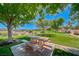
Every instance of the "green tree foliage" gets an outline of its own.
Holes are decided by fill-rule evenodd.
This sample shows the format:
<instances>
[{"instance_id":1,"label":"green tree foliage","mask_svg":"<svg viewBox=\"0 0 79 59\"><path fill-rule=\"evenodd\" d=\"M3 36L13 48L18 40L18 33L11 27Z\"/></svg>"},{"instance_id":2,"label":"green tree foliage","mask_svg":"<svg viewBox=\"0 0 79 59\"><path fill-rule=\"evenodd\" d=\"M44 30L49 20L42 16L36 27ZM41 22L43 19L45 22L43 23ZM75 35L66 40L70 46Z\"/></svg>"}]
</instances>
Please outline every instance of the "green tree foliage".
<instances>
[{"instance_id":1,"label":"green tree foliage","mask_svg":"<svg viewBox=\"0 0 79 59\"><path fill-rule=\"evenodd\" d=\"M63 11L64 7L68 4L58 4L54 3L56 4L43 4L39 5L39 8L37 13L41 16L40 17L38 21L36 23L40 29L41 28L43 31L41 32L44 32L46 26L49 26L48 21L44 20L45 14L45 13L52 14L58 13L57 9L58 11L58 9ZM55 24L53 25L58 27L55 28L59 27L57 25L61 25L61 21L62 22L64 21L61 19L57 20L56 22L54 21L53 20L54 23L58 22L60 24Z\"/></svg>"},{"instance_id":2,"label":"green tree foliage","mask_svg":"<svg viewBox=\"0 0 79 59\"><path fill-rule=\"evenodd\" d=\"M12 28L18 26L18 25L22 25L29 22L31 20L38 14L40 14L42 18L40 19L43 19L43 15L44 16L42 12L43 10L43 9L47 8L46 11L48 13L52 13L50 14L56 13L58 9L64 10L63 9L66 4L41 4L43 3L39 4L28 4L30 3L26 4L20 3L21 4L17 3L18 4L14 3L11 3L3 4L4 3L0 4L0 23L5 24L7 26L8 32L8 39L12 39Z\"/></svg>"},{"instance_id":3,"label":"green tree foliage","mask_svg":"<svg viewBox=\"0 0 79 59\"><path fill-rule=\"evenodd\" d=\"M70 21L68 21L67 26L68 29L72 29L72 22Z\"/></svg>"},{"instance_id":4,"label":"green tree foliage","mask_svg":"<svg viewBox=\"0 0 79 59\"><path fill-rule=\"evenodd\" d=\"M51 28L53 28L56 32L60 27L60 25L61 27L64 21L64 19L62 18L60 18L56 20L51 20L50 23Z\"/></svg>"},{"instance_id":5,"label":"green tree foliage","mask_svg":"<svg viewBox=\"0 0 79 59\"><path fill-rule=\"evenodd\" d=\"M41 32L43 32L47 29L48 25L49 25L47 20L43 19L38 19L40 20L36 21L36 24L39 28L40 30L41 28Z\"/></svg>"},{"instance_id":6,"label":"green tree foliage","mask_svg":"<svg viewBox=\"0 0 79 59\"><path fill-rule=\"evenodd\" d=\"M36 13L40 14L41 18L42 19L43 19L45 14L44 15L44 11L43 13L44 9L46 9L46 13L50 14L54 14L59 12L57 11L58 9L62 11L63 11L63 10L67 5L68 4L64 4L60 3L62 4L58 3L57 4L55 3L48 3L46 4L37 4L39 5L38 8L38 12Z\"/></svg>"},{"instance_id":7,"label":"green tree foliage","mask_svg":"<svg viewBox=\"0 0 79 59\"><path fill-rule=\"evenodd\" d=\"M79 26L79 4L72 4L71 9L71 13L70 11L71 14L70 15L72 22L76 23L77 22L76 28L78 28Z\"/></svg>"}]
</instances>

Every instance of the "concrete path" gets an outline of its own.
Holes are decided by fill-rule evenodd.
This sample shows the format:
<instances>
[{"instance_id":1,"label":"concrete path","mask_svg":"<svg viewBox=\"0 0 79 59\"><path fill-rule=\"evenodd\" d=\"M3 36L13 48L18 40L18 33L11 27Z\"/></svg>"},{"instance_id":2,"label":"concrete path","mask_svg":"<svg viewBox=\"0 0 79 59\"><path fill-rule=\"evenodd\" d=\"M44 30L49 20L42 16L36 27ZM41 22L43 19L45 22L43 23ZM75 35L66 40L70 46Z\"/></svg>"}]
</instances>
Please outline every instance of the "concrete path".
<instances>
[{"instance_id":1,"label":"concrete path","mask_svg":"<svg viewBox=\"0 0 79 59\"><path fill-rule=\"evenodd\" d=\"M11 47L11 50L14 56L25 56L26 55L25 51L26 52L24 49L24 47L25 43L24 43L14 46Z\"/></svg>"}]
</instances>

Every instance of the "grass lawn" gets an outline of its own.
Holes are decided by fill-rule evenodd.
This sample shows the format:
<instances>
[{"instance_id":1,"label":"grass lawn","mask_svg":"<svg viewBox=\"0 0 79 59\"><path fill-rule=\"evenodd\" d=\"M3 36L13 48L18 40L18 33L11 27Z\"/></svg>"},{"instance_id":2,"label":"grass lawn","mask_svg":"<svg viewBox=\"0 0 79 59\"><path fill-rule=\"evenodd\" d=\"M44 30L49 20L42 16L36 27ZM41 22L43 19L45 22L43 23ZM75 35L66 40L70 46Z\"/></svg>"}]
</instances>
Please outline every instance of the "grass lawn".
<instances>
[{"instance_id":1,"label":"grass lawn","mask_svg":"<svg viewBox=\"0 0 79 59\"><path fill-rule=\"evenodd\" d=\"M50 37L48 38L52 41L51 42L58 44L72 47L79 48L79 38L73 37L65 33L59 33L47 31L44 33L40 35L43 36ZM0 56L12 56L13 55L10 49L10 47L14 45L15 45L20 43L16 43L12 44L3 46L0 46ZM74 55L68 52L63 51L58 49L55 49L54 52L54 56L71 56ZM12 37L15 39L23 39L30 40L30 38L29 38L25 35L17 35ZM0 41L8 39L6 38L8 37L4 37L0 36Z\"/></svg>"},{"instance_id":2,"label":"grass lawn","mask_svg":"<svg viewBox=\"0 0 79 59\"><path fill-rule=\"evenodd\" d=\"M13 56L12 51L11 53L10 47L14 45L18 44L20 43L15 43L7 45L3 46L0 46L0 56Z\"/></svg>"},{"instance_id":3,"label":"grass lawn","mask_svg":"<svg viewBox=\"0 0 79 59\"><path fill-rule=\"evenodd\" d=\"M67 46L78 48L79 48L79 38L68 35L70 34L65 33L53 32L48 31L42 34L40 34L38 35L49 37L49 38L51 41L51 42L62 45Z\"/></svg>"},{"instance_id":4,"label":"grass lawn","mask_svg":"<svg viewBox=\"0 0 79 59\"><path fill-rule=\"evenodd\" d=\"M69 52L65 52L65 51L59 49L55 49L52 56L76 56L76 55Z\"/></svg>"},{"instance_id":5,"label":"grass lawn","mask_svg":"<svg viewBox=\"0 0 79 59\"><path fill-rule=\"evenodd\" d=\"M16 39L23 39L30 40L28 39L30 38L25 35L13 35L13 39L15 40ZM8 37L6 36L0 36L0 41L3 41L8 39Z\"/></svg>"}]
</instances>

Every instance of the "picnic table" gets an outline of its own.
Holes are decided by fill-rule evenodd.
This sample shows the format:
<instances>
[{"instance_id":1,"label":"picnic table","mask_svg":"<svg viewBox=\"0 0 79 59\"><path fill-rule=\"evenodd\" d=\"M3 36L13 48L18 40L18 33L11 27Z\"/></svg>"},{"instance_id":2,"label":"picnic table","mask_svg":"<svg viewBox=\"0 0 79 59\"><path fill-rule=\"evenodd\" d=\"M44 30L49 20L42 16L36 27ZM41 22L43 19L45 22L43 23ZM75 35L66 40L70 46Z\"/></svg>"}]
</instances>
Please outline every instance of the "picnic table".
<instances>
[{"instance_id":1,"label":"picnic table","mask_svg":"<svg viewBox=\"0 0 79 59\"><path fill-rule=\"evenodd\" d=\"M22 56L20 55L24 56L22 55L26 56L24 55L29 56L52 56L55 46L51 44L48 40L48 38L36 36L32 36L31 39L31 41L29 41L23 44L17 45L12 47L11 50L12 50L14 55Z\"/></svg>"},{"instance_id":2,"label":"picnic table","mask_svg":"<svg viewBox=\"0 0 79 59\"><path fill-rule=\"evenodd\" d=\"M44 50L45 49L52 51L52 44L49 44L48 39L48 38L36 36L32 36L31 38L32 38L30 42L26 43L26 44L30 51L30 49L33 51L38 51L42 53Z\"/></svg>"}]
</instances>

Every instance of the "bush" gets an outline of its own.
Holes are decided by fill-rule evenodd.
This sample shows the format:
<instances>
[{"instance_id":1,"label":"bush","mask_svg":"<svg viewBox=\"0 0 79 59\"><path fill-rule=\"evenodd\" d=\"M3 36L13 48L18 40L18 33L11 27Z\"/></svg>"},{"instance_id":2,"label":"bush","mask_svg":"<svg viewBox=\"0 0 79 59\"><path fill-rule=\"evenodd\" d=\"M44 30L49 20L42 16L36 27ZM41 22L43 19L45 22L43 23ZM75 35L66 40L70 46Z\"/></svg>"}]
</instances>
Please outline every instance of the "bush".
<instances>
[{"instance_id":1,"label":"bush","mask_svg":"<svg viewBox=\"0 0 79 59\"><path fill-rule=\"evenodd\" d=\"M37 34L40 36L51 37L56 36L53 34Z\"/></svg>"},{"instance_id":2,"label":"bush","mask_svg":"<svg viewBox=\"0 0 79 59\"><path fill-rule=\"evenodd\" d=\"M30 41L32 39L29 37L23 36L25 37L21 37L17 39L24 39Z\"/></svg>"}]
</instances>

